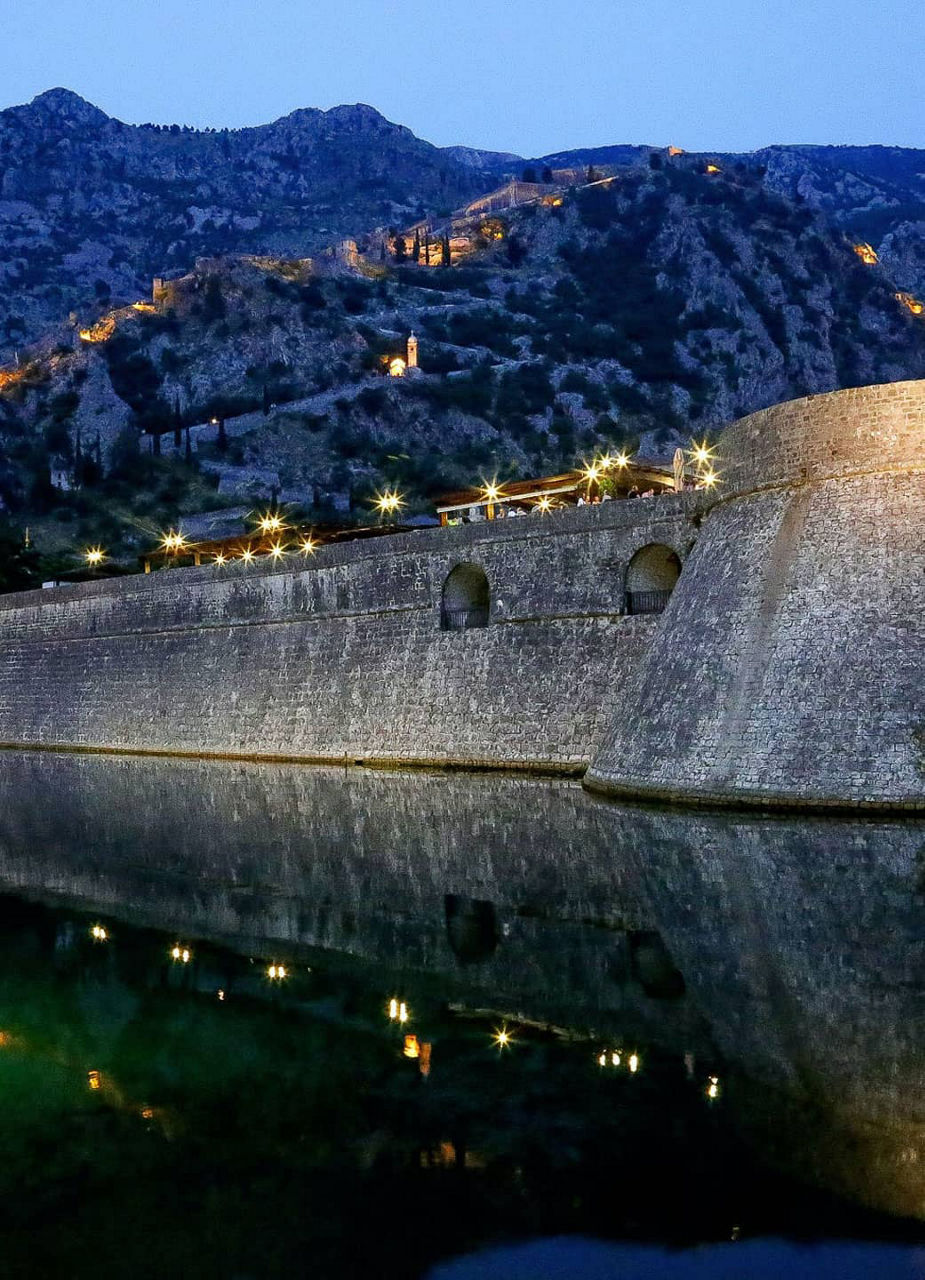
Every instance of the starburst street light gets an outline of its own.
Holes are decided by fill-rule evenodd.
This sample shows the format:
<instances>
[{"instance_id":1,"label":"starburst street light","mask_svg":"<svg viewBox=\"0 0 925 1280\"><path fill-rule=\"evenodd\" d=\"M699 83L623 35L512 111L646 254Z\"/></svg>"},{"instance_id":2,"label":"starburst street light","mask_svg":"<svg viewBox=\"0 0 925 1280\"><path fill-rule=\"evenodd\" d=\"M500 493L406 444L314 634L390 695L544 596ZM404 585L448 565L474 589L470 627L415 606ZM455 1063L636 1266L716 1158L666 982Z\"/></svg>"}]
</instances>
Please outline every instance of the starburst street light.
<instances>
[{"instance_id":1,"label":"starburst street light","mask_svg":"<svg viewBox=\"0 0 925 1280\"><path fill-rule=\"evenodd\" d=\"M536 509L543 515L548 514L552 508L552 499L547 495L543 495L538 500L536 504Z\"/></svg>"},{"instance_id":2,"label":"starburst street light","mask_svg":"<svg viewBox=\"0 0 925 1280\"><path fill-rule=\"evenodd\" d=\"M402 495L395 490L387 490L380 494L377 494L374 500L374 505L380 516L397 514L406 504Z\"/></svg>"},{"instance_id":3,"label":"starburst street light","mask_svg":"<svg viewBox=\"0 0 925 1280\"><path fill-rule=\"evenodd\" d=\"M700 479L705 488L710 489L714 488L719 481L719 476L712 468L708 468L700 474Z\"/></svg>"},{"instance_id":4,"label":"starburst street light","mask_svg":"<svg viewBox=\"0 0 925 1280\"><path fill-rule=\"evenodd\" d=\"M215 555L214 564L220 567L227 563L227 557L222 553L220 552Z\"/></svg>"},{"instance_id":5,"label":"starburst street light","mask_svg":"<svg viewBox=\"0 0 925 1280\"><path fill-rule=\"evenodd\" d=\"M692 441L692 446L688 453L690 458L698 469L702 469L708 466L714 457L715 451L713 448L709 447L706 440L699 443Z\"/></svg>"},{"instance_id":6,"label":"starburst street light","mask_svg":"<svg viewBox=\"0 0 925 1280\"><path fill-rule=\"evenodd\" d=\"M239 558L243 563L248 564L252 563L255 558L254 553L250 547L247 547L243 549Z\"/></svg>"},{"instance_id":7,"label":"starburst street light","mask_svg":"<svg viewBox=\"0 0 925 1280\"><path fill-rule=\"evenodd\" d=\"M492 1038L494 1044L500 1052L510 1047L514 1040L514 1038L504 1024L503 1026L494 1030Z\"/></svg>"},{"instance_id":8,"label":"starburst street light","mask_svg":"<svg viewBox=\"0 0 925 1280\"><path fill-rule=\"evenodd\" d=\"M279 542L275 542L270 548L269 554L274 561L277 561L285 555L286 551L285 546Z\"/></svg>"},{"instance_id":9,"label":"starburst street light","mask_svg":"<svg viewBox=\"0 0 925 1280\"><path fill-rule=\"evenodd\" d=\"M84 557L88 565L92 568L99 567L103 562L105 558L105 553L103 549L98 546L89 548L84 553Z\"/></svg>"},{"instance_id":10,"label":"starburst street light","mask_svg":"<svg viewBox=\"0 0 925 1280\"><path fill-rule=\"evenodd\" d=\"M502 486L498 484L496 478L489 481L483 481L481 492L483 499L489 503L496 503L502 495Z\"/></svg>"},{"instance_id":11,"label":"starburst street light","mask_svg":"<svg viewBox=\"0 0 925 1280\"><path fill-rule=\"evenodd\" d=\"M309 536L302 539L299 548L300 553L304 556L313 555L319 543Z\"/></svg>"},{"instance_id":12,"label":"starburst street light","mask_svg":"<svg viewBox=\"0 0 925 1280\"><path fill-rule=\"evenodd\" d=\"M184 549L187 545L187 540L181 532L172 529L162 537L161 542L162 549L169 552L177 553Z\"/></svg>"},{"instance_id":13,"label":"starburst street light","mask_svg":"<svg viewBox=\"0 0 925 1280\"><path fill-rule=\"evenodd\" d=\"M282 518L278 513L268 512L259 518L258 523L258 527L261 532L266 534L271 533L279 533L285 526Z\"/></svg>"}]
</instances>

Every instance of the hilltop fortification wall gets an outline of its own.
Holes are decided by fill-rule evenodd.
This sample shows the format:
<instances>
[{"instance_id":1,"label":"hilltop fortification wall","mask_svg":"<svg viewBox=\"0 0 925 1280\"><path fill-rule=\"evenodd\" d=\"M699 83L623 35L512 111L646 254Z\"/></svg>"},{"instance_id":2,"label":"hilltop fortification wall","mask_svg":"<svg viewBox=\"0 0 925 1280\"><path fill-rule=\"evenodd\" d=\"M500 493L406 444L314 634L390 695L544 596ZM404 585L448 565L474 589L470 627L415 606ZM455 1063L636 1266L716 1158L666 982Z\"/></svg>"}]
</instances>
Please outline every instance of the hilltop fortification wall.
<instances>
[{"instance_id":1,"label":"hilltop fortification wall","mask_svg":"<svg viewBox=\"0 0 925 1280\"><path fill-rule=\"evenodd\" d=\"M650 543L668 544L683 559L694 539L696 502L692 495L579 507L552 515L436 529L321 548L309 561L183 569L0 598L0 743L263 757L582 769L605 728L618 715L622 693L658 627L658 618L622 616L625 569L635 551ZM441 630L443 581L459 563L481 566L491 587L489 625L467 630Z\"/></svg>"},{"instance_id":2,"label":"hilltop fortification wall","mask_svg":"<svg viewBox=\"0 0 925 1280\"><path fill-rule=\"evenodd\" d=\"M720 439L722 495L705 517L698 542L682 574L660 626L586 779L590 786L614 794L702 802L925 808L925 382L906 382L811 397L767 409L733 424Z\"/></svg>"}]
</instances>

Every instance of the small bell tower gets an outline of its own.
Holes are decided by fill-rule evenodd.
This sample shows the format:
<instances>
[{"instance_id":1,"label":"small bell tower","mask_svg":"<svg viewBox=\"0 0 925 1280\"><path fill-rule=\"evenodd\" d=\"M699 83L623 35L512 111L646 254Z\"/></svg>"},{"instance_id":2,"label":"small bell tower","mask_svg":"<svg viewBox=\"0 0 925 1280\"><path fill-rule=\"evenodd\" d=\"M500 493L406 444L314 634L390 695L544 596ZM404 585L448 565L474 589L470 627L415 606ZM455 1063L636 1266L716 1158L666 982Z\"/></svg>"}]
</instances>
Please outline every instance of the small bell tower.
<instances>
[{"instance_id":1,"label":"small bell tower","mask_svg":"<svg viewBox=\"0 0 925 1280\"><path fill-rule=\"evenodd\" d=\"M413 330L407 340L407 369L413 369L418 367L418 340Z\"/></svg>"}]
</instances>

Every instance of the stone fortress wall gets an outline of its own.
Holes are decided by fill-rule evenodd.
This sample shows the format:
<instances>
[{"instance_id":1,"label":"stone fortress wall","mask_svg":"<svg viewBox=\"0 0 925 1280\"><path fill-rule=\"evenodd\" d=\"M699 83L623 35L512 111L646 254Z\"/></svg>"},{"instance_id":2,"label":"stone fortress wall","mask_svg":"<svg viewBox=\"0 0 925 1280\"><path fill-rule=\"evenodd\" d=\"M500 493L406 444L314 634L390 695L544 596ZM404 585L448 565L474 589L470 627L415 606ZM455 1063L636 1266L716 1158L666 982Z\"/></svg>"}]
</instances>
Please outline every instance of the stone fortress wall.
<instances>
[{"instance_id":1,"label":"stone fortress wall","mask_svg":"<svg viewBox=\"0 0 925 1280\"><path fill-rule=\"evenodd\" d=\"M724 483L637 675L586 779L589 785L612 794L704 802L925 809L925 381L845 390L779 405L740 420L722 434L718 467Z\"/></svg>"},{"instance_id":2,"label":"stone fortress wall","mask_svg":"<svg viewBox=\"0 0 925 1280\"><path fill-rule=\"evenodd\" d=\"M925 382L906 382L810 397L756 413L726 429L719 448L720 492L586 506L539 517L429 530L323 548L310 561L179 570L0 598L0 744L336 761L585 770L587 785L612 794L694 802L925 809ZM637 550L654 545L674 552L685 567L663 615L624 615L628 567ZM491 589L488 625L466 630L441 629L441 599L448 574L460 564L483 569Z\"/></svg>"},{"instance_id":3,"label":"stone fortress wall","mask_svg":"<svg viewBox=\"0 0 925 1280\"><path fill-rule=\"evenodd\" d=\"M550 515L433 529L322 548L309 560L184 569L0 597L0 744L347 761L537 768L579 772L586 766L658 624L658 618L622 616L625 573L632 554L649 543L670 546L683 561L695 538L699 494L573 508ZM489 625L466 630L441 630L442 584L455 566L469 563L483 568L491 590Z\"/></svg>"}]
</instances>

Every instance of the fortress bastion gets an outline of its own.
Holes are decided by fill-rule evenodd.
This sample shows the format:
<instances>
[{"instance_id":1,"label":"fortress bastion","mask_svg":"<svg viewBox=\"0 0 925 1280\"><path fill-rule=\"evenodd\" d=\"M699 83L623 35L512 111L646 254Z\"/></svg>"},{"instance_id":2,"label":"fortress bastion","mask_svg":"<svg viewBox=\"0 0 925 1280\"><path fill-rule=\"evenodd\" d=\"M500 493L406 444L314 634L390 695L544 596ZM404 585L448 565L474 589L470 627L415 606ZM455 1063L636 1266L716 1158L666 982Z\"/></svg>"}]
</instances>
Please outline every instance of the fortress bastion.
<instances>
[{"instance_id":1,"label":"fortress bastion","mask_svg":"<svg viewBox=\"0 0 925 1280\"><path fill-rule=\"evenodd\" d=\"M724 481L661 622L586 778L587 786L610 794L687 802L925 810L925 381L915 381L852 389L780 404L733 423L721 436L717 465Z\"/></svg>"}]
</instances>

